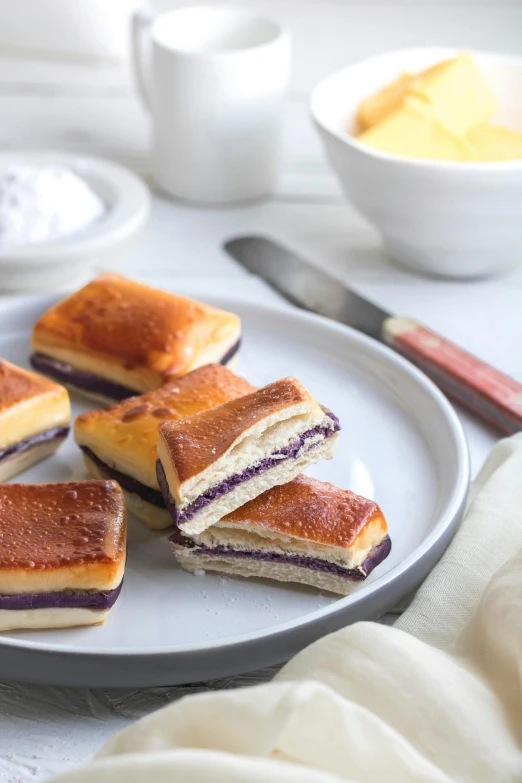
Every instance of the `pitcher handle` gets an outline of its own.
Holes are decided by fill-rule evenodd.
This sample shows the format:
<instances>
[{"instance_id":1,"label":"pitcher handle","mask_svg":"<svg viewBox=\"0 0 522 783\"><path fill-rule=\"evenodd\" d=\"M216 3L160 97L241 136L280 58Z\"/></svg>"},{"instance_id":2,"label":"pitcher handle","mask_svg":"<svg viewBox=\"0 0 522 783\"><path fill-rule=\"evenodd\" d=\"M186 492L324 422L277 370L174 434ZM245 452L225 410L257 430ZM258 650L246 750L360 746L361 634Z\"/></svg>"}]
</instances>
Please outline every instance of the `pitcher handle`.
<instances>
[{"instance_id":1,"label":"pitcher handle","mask_svg":"<svg viewBox=\"0 0 522 783\"><path fill-rule=\"evenodd\" d=\"M145 35L150 28L154 18L154 14L144 9L139 9L133 13L131 30L132 34L131 46L134 78L141 99L145 107L151 112L152 106L150 67L150 50L150 43L145 44Z\"/></svg>"}]
</instances>

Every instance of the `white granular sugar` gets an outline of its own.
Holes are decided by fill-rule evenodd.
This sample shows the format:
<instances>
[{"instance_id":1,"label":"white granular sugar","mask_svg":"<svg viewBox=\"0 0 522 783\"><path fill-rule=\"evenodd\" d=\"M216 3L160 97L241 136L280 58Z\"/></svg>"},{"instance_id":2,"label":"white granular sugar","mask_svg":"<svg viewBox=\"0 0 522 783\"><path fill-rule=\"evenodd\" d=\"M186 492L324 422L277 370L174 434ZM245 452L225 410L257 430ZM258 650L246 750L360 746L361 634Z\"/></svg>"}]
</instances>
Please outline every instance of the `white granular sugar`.
<instances>
[{"instance_id":1,"label":"white granular sugar","mask_svg":"<svg viewBox=\"0 0 522 783\"><path fill-rule=\"evenodd\" d=\"M84 180L67 167L58 164L42 165L30 165L21 163L10 165L0 171L0 246L8 246L48 242L80 231L96 221L106 212L106 205Z\"/></svg>"}]
</instances>

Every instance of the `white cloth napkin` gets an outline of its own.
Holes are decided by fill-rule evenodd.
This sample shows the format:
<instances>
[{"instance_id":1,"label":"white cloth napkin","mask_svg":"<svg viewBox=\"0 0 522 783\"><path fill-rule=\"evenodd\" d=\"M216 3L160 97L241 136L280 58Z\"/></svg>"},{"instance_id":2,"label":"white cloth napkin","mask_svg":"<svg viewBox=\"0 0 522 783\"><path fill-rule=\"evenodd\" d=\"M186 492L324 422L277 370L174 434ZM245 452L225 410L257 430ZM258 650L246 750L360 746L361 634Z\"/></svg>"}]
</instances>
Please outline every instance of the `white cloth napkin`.
<instances>
[{"instance_id":1,"label":"white cloth napkin","mask_svg":"<svg viewBox=\"0 0 522 783\"><path fill-rule=\"evenodd\" d=\"M522 778L522 433L496 446L476 481L464 521L449 549L420 589L413 602L394 627L362 622L333 634L310 646L288 663L272 683L249 688L189 696L137 722L109 741L92 764L57 778L55 783L173 783L334 783L341 780L356 783L450 783L514 783Z\"/></svg>"}]
</instances>

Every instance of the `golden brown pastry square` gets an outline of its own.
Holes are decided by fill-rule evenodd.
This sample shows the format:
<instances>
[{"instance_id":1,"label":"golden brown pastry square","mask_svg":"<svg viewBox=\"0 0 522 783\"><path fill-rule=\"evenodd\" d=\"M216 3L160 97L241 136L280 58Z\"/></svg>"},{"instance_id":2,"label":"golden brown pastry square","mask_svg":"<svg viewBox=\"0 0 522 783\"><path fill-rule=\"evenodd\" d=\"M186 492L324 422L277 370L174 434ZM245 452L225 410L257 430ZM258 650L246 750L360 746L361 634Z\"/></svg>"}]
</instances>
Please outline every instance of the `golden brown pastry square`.
<instances>
[{"instance_id":1,"label":"golden brown pastry square","mask_svg":"<svg viewBox=\"0 0 522 783\"><path fill-rule=\"evenodd\" d=\"M69 396L65 388L47 379L0 359L0 481L5 481L25 470L56 451L67 436L69 430L70 412Z\"/></svg>"},{"instance_id":2,"label":"golden brown pastry square","mask_svg":"<svg viewBox=\"0 0 522 783\"><path fill-rule=\"evenodd\" d=\"M125 567L126 517L124 499L119 485L113 481L88 480L63 483L35 484L0 484L0 630L100 624L118 597Z\"/></svg>"},{"instance_id":3,"label":"golden brown pastry square","mask_svg":"<svg viewBox=\"0 0 522 783\"><path fill-rule=\"evenodd\" d=\"M301 475L289 483L274 487L233 512L200 534L187 537L177 531L170 537L176 559L184 569L193 572L201 569L248 577L263 577L279 581L300 583L343 595L348 594L388 556L391 546L386 520L376 503L344 489Z\"/></svg>"},{"instance_id":4,"label":"golden brown pastry square","mask_svg":"<svg viewBox=\"0 0 522 783\"><path fill-rule=\"evenodd\" d=\"M240 320L238 316L199 302L150 287L115 274L103 274L75 293L53 306L39 318L33 330L31 363L35 369L89 396L112 402L156 388L172 378L183 375L203 365L218 362L227 365L237 353L240 337Z\"/></svg>"},{"instance_id":5,"label":"golden brown pastry square","mask_svg":"<svg viewBox=\"0 0 522 783\"><path fill-rule=\"evenodd\" d=\"M89 474L97 478L112 478L118 481L122 487L129 510L149 527L159 529L172 526L172 520L167 510L157 482L156 469L158 433L160 425L166 421L179 420L250 393L254 388L246 381L220 364L203 366L182 377L171 380L159 388L138 397L132 397L106 409L91 411L77 417L74 428L76 441L83 451Z\"/></svg>"}]
</instances>

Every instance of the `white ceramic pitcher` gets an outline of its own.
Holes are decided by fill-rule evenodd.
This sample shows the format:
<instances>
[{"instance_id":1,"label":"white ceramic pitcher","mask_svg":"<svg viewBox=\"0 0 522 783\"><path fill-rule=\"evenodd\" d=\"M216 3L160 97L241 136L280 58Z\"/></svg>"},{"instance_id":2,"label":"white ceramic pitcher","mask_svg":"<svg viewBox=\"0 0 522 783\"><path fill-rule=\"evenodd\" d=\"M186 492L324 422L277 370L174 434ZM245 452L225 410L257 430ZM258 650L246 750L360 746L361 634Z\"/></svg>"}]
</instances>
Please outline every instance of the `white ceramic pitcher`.
<instances>
[{"instance_id":1,"label":"white ceramic pitcher","mask_svg":"<svg viewBox=\"0 0 522 783\"><path fill-rule=\"evenodd\" d=\"M152 114L153 163L155 179L160 188L181 199L203 203L230 203L260 197L271 193L275 187L278 164L283 96L289 76L291 43L289 35L278 23L238 9L218 7L189 7L152 16L140 10L133 17L133 48L137 82L142 98ZM151 57L146 57L146 36L152 48Z\"/></svg>"}]
</instances>

